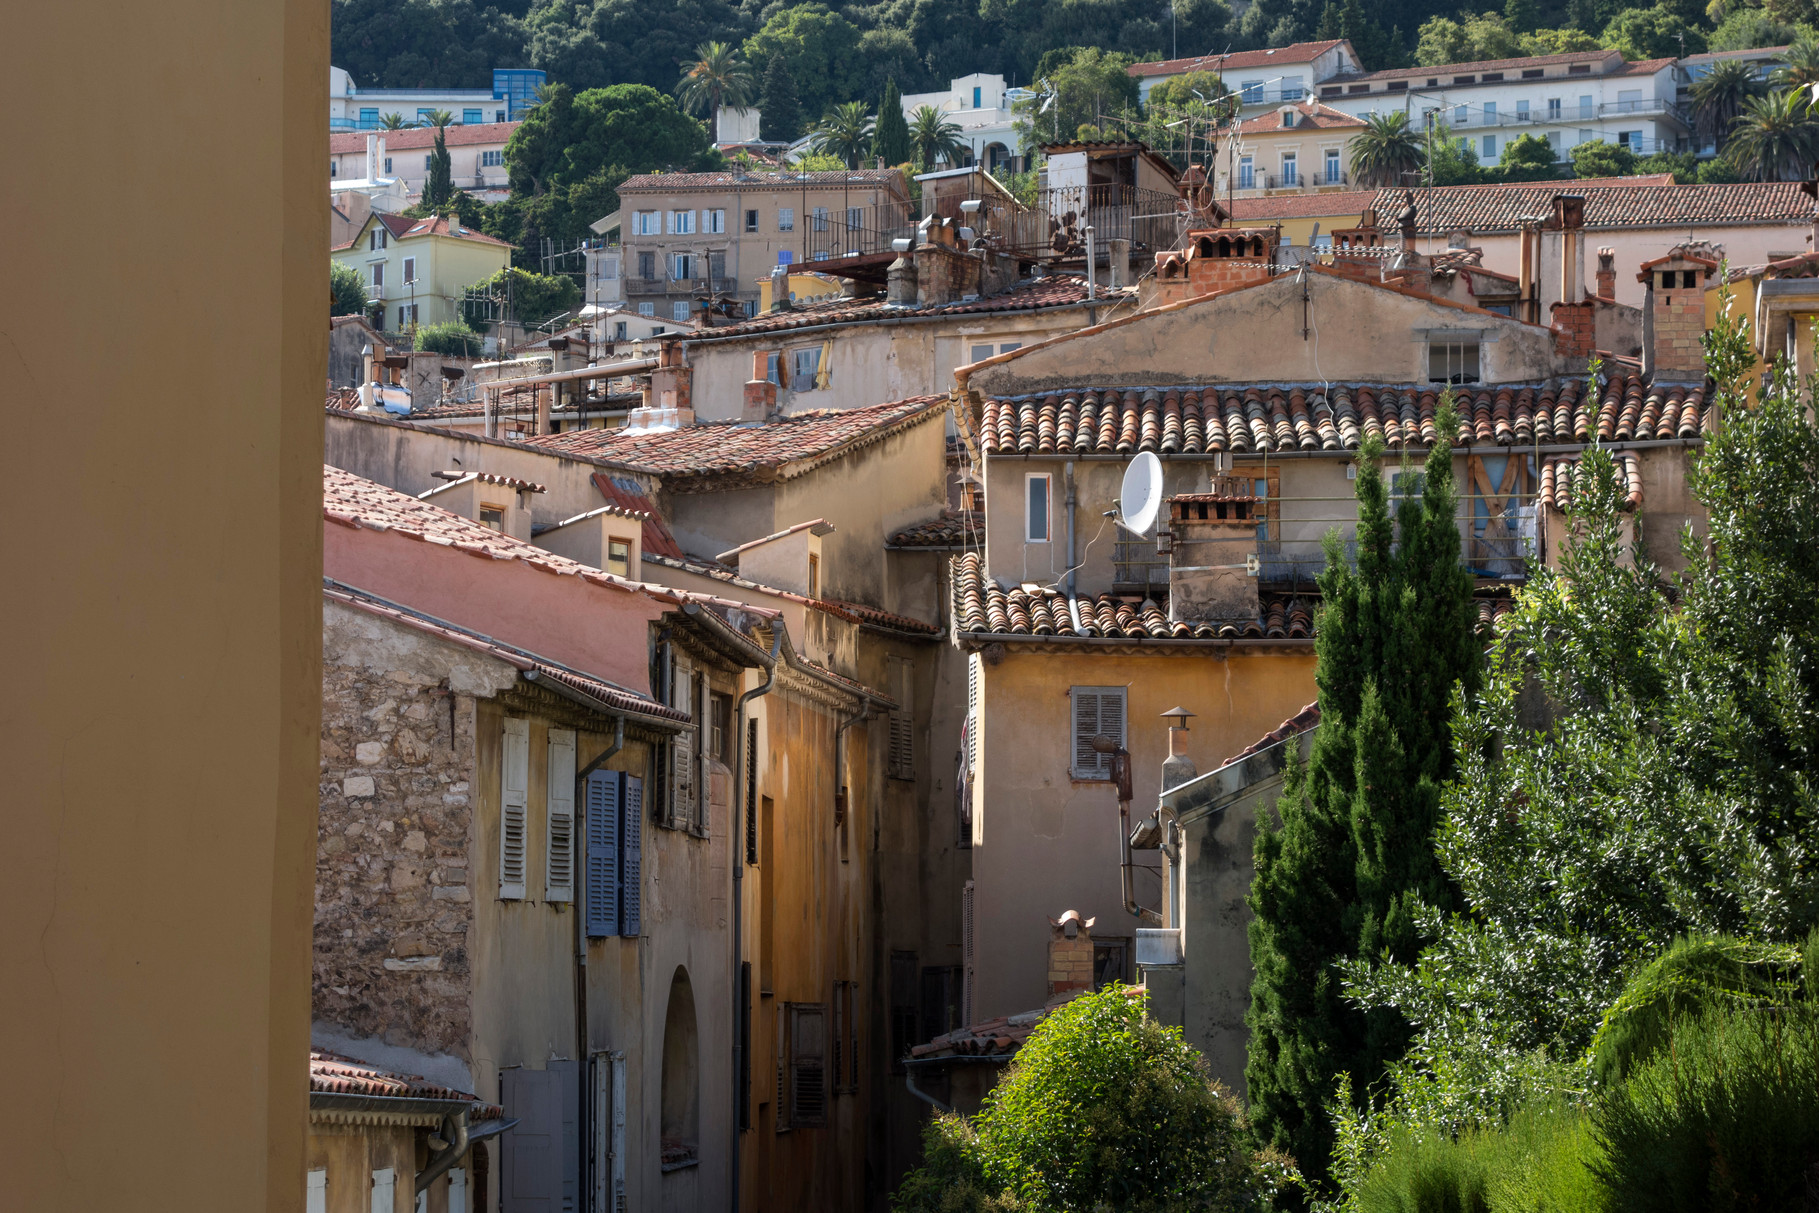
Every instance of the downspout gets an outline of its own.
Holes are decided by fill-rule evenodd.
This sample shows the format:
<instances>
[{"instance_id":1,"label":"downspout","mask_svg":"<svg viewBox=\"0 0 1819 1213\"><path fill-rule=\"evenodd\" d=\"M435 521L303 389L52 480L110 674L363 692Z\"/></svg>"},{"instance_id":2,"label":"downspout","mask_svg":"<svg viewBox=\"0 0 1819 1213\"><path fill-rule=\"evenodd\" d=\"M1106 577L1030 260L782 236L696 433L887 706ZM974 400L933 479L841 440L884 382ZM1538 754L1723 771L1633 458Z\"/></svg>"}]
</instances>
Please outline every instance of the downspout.
<instances>
[{"instance_id":1,"label":"downspout","mask_svg":"<svg viewBox=\"0 0 1819 1213\"><path fill-rule=\"evenodd\" d=\"M586 1068L590 1055L588 1043L587 998L588 964L586 926L587 915L586 882L585 878L574 882L571 903L575 918L575 998L577 1059L583 1077L579 1085L578 1138L583 1144L591 1141L590 1111L592 1086ZM617 716L613 743L577 772L574 804L579 807L582 826L577 837L571 823L571 850L579 842L584 859L587 842L586 813L586 784L590 775L622 750L625 738L625 716ZM590 1189L585 1163L580 1181L583 1190ZM585 861L575 867L585 871ZM583 1158L591 1157L584 1149Z\"/></svg>"},{"instance_id":2,"label":"downspout","mask_svg":"<svg viewBox=\"0 0 1819 1213\"><path fill-rule=\"evenodd\" d=\"M734 1104L732 1124L731 1173L731 1213L739 1212L742 1185L741 1164L742 1126L745 1094L742 1078L745 1061L744 1034L749 1031L749 1014L742 991L743 941L742 928L744 855L740 854L743 840L734 835L732 863L734 888L732 902L732 926L733 948L732 989L735 1002L734 1014L732 1083ZM745 752L748 743L745 714L748 702L769 694L775 682L775 669L784 633L783 621L777 620L772 623L773 636L770 652L771 665L763 682L740 696L735 705L735 751L738 763L734 773L735 788L752 757ZM756 805L751 802L753 789L748 784L746 811L748 816L756 811Z\"/></svg>"},{"instance_id":3,"label":"downspout","mask_svg":"<svg viewBox=\"0 0 1819 1213\"><path fill-rule=\"evenodd\" d=\"M425 1168L416 1174L414 1191L420 1195L436 1180L453 1168L466 1154L469 1143L468 1109L463 1109L444 1117L439 1133L446 1144L441 1150L432 1151Z\"/></svg>"},{"instance_id":4,"label":"downspout","mask_svg":"<svg viewBox=\"0 0 1819 1213\"><path fill-rule=\"evenodd\" d=\"M915 1080L915 1072L913 1068L906 1067L906 1088L912 1094L935 1107L938 1111L951 1114L954 1110L952 1106L939 1100L931 1094L918 1087Z\"/></svg>"},{"instance_id":5,"label":"downspout","mask_svg":"<svg viewBox=\"0 0 1819 1213\"><path fill-rule=\"evenodd\" d=\"M1076 595L1076 543L1075 528L1076 492L1073 461L1069 460L1064 465L1067 559L1066 594L1071 608Z\"/></svg>"}]
</instances>

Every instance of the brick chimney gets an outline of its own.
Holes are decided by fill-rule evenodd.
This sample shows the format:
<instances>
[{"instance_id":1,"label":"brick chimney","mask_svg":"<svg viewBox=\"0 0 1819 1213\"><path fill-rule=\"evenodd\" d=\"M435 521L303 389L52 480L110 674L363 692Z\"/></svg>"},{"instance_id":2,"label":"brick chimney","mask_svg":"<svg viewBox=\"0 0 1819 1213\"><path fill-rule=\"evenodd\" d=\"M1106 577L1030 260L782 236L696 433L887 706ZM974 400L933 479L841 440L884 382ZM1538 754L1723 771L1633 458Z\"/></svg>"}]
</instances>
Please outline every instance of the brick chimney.
<instances>
[{"instance_id":1,"label":"brick chimney","mask_svg":"<svg viewBox=\"0 0 1819 1213\"><path fill-rule=\"evenodd\" d=\"M776 411L777 385L768 378L770 351L760 350L753 353L752 378L745 383L743 394L742 422L763 422Z\"/></svg>"},{"instance_id":2,"label":"brick chimney","mask_svg":"<svg viewBox=\"0 0 1819 1213\"><path fill-rule=\"evenodd\" d=\"M1190 294L1201 295L1266 281L1273 276L1280 235L1276 227L1258 228L1226 228L1189 234L1187 269Z\"/></svg>"},{"instance_id":3,"label":"brick chimney","mask_svg":"<svg viewBox=\"0 0 1819 1213\"><path fill-rule=\"evenodd\" d=\"M958 228L954 220L932 217L922 225L923 240L914 250L917 281L917 302L922 306L935 306L957 302L967 296L980 294L982 263L979 257L971 256L962 248Z\"/></svg>"},{"instance_id":4,"label":"brick chimney","mask_svg":"<svg viewBox=\"0 0 1819 1213\"><path fill-rule=\"evenodd\" d=\"M663 341L659 348L659 366L650 372L650 391L649 406L664 410L677 410L679 425L693 425L692 390L692 368L685 364L679 341Z\"/></svg>"},{"instance_id":5,"label":"brick chimney","mask_svg":"<svg viewBox=\"0 0 1819 1213\"><path fill-rule=\"evenodd\" d=\"M1555 302L1551 306L1552 330L1556 352L1571 362L1574 373L1578 372L1592 355L1595 347L1595 304L1588 300L1574 303Z\"/></svg>"},{"instance_id":6,"label":"brick chimney","mask_svg":"<svg viewBox=\"0 0 1819 1213\"><path fill-rule=\"evenodd\" d=\"M1614 248L1601 246L1598 250L1598 267L1596 275L1597 296L1607 299L1615 299L1615 285Z\"/></svg>"},{"instance_id":7,"label":"brick chimney","mask_svg":"<svg viewBox=\"0 0 1819 1213\"><path fill-rule=\"evenodd\" d=\"M1082 919L1078 912L1070 909L1051 922L1051 937L1049 946L1048 993L1051 999L1081 990L1090 990L1093 985L1093 948L1091 929L1097 919Z\"/></svg>"},{"instance_id":8,"label":"brick chimney","mask_svg":"<svg viewBox=\"0 0 1819 1213\"><path fill-rule=\"evenodd\" d=\"M1643 376L1680 380L1702 379L1707 372L1702 341L1705 330L1705 285L1718 266L1713 260L1694 254L1684 245L1672 249L1666 256L1642 264L1637 280L1646 286L1643 308Z\"/></svg>"}]
</instances>

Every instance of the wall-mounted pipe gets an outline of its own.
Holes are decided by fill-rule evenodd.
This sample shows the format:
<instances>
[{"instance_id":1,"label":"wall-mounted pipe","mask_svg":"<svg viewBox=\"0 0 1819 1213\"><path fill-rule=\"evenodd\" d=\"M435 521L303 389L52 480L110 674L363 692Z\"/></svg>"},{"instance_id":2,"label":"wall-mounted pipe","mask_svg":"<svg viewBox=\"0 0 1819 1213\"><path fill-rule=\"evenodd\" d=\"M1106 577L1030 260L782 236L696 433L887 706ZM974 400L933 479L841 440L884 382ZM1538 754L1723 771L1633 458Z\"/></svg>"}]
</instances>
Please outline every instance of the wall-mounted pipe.
<instances>
[{"instance_id":1,"label":"wall-mounted pipe","mask_svg":"<svg viewBox=\"0 0 1819 1213\"><path fill-rule=\"evenodd\" d=\"M469 1141L468 1109L463 1109L444 1118L440 1133L445 1144L442 1149L432 1151L425 1168L416 1174L414 1192L423 1193L430 1184L453 1168L467 1152Z\"/></svg>"}]
</instances>

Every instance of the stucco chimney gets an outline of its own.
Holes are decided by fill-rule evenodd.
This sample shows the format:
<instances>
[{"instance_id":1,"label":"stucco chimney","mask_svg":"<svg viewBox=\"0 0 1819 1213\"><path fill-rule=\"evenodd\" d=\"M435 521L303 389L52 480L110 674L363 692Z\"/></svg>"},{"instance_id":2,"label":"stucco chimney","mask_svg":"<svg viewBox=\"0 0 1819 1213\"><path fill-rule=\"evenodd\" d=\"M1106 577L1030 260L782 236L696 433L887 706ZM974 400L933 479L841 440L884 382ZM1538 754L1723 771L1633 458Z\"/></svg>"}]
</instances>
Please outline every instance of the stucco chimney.
<instances>
[{"instance_id":1,"label":"stucco chimney","mask_svg":"<svg viewBox=\"0 0 1819 1213\"><path fill-rule=\"evenodd\" d=\"M1614 248L1601 246L1598 250L1598 267L1596 275L1597 291L1598 296L1607 299L1615 299L1615 291Z\"/></svg>"},{"instance_id":2,"label":"stucco chimney","mask_svg":"<svg viewBox=\"0 0 1819 1213\"><path fill-rule=\"evenodd\" d=\"M1091 929L1097 919L1082 919L1078 912L1070 909L1051 922L1047 989L1050 998L1092 988L1094 979Z\"/></svg>"},{"instance_id":3,"label":"stucco chimney","mask_svg":"<svg viewBox=\"0 0 1819 1213\"><path fill-rule=\"evenodd\" d=\"M789 287L789 265L779 264L771 269L771 312L787 311L791 306Z\"/></svg>"},{"instance_id":4,"label":"stucco chimney","mask_svg":"<svg viewBox=\"0 0 1819 1213\"><path fill-rule=\"evenodd\" d=\"M1197 774L1196 764L1185 753L1188 722L1195 714L1182 707L1177 707L1161 715L1169 722L1168 733L1169 754L1162 764L1161 781L1161 790L1165 792L1195 778Z\"/></svg>"},{"instance_id":5,"label":"stucco chimney","mask_svg":"<svg viewBox=\"0 0 1819 1213\"><path fill-rule=\"evenodd\" d=\"M378 134L376 138L376 149L374 171L372 180L377 180L384 172L384 164L386 153L386 140L384 134Z\"/></svg>"},{"instance_id":6,"label":"stucco chimney","mask_svg":"<svg viewBox=\"0 0 1819 1213\"><path fill-rule=\"evenodd\" d=\"M742 422L763 422L776 411L777 385L769 380L769 351L760 350L753 353L752 378L745 383L743 394Z\"/></svg>"},{"instance_id":7,"label":"stucco chimney","mask_svg":"<svg viewBox=\"0 0 1819 1213\"><path fill-rule=\"evenodd\" d=\"M918 277L916 263L912 252L906 249L899 252L897 257L889 267L887 273L887 304L893 306L916 307L918 302Z\"/></svg>"},{"instance_id":8,"label":"stucco chimney","mask_svg":"<svg viewBox=\"0 0 1819 1213\"><path fill-rule=\"evenodd\" d=\"M380 143L380 137L374 132L369 132L366 136L366 146L365 177L369 182L376 179L378 174L378 150Z\"/></svg>"},{"instance_id":9,"label":"stucco chimney","mask_svg":"<svg viewBox=\"0 0 1819 1213\"><path fill-rule=\"evenodd\" d=\"M1125 238L1111 238L1106 241L1109 261L1109 288L1114 290L1127 286L1130 272L1130 241Z\"/></svg>"}]
</instances>

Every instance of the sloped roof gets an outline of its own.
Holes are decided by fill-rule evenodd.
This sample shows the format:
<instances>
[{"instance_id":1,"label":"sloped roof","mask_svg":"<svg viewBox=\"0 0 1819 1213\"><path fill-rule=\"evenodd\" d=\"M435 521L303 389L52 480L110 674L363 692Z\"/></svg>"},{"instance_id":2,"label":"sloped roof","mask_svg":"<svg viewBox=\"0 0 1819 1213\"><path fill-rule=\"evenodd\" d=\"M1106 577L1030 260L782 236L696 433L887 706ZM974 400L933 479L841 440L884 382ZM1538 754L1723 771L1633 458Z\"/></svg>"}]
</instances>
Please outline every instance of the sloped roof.
<instances>
[{"instance_id":1,"label":"sloped roof","mask_svg":"<svg viewBox=\"0 0 1819 1213\"><path fill-rule=\"evenodd\" d=\"M986 454L1129 455L1139 451L1186 454L1357 450L1368 433L1379 432L1390 447L1431 445L1441 389L1439 385L1332 384L1240 384L1151 387L1091 387L985 400L981 437ZM1600 393L1587 396L1584 382L1569 380L1527 385L1464 386L1456 389L1460 418L1459 445L1513 445L1700 438L1709 426L1703 385L1643 384L1639 376L1613 372Z\"/></svg>"},{"instance_id":2,"label":"sloped roof","mask_svg":"<svg viewBox=\"0 0 1819 1213\"><path fill-rule=\"evenodd\" d=\"M627 433L617 429L587 429L526 439L524 443L561 453L575 453L610 460L628 468L681 481L752 482L785 479L945 414L947 396L925 395L863 408L806 412L755 425L731 421L705 423L668 431Z\"/></svg>"},{"instance_id":3,"label":"sloped roof","mask_svg":"<svg viewBox=\"0 0 1819 1213\"><path fill-rule=\"evenodd\" d=\"M1285 130L1362 128L1368 125L1365 121L1315 101L1304 101L1296 104L1276 108L1243 121L1239 128L1239 136L1265 134ZM1295 127L1284 127L1282 120L1284 108L1290 108L1302 115Z\"/></svg>"},{"instance_id":4,"label":"sloped roof","mask_svg":"<svg viewBox=\"0 0 1819 1213\"><path fill-rule=\"evenodd\" d=\"M1814 200L1802 192L1799 182L1773 182L1720 185L1673 185L1669 174L1649 180L1601 179L1476 186L1455 186L1416 191L1419 231L1438 234L1464 228L1478 234L1517 230L1519 218L1550 215L1557 194L1584 194L1586 229L1811 222L1815 212ZM1402 189L1380 190L1373 205L1380 215L1393 215L1402 207Z\"/></svg>"},{"instance_id":5,"label":"sloped roof","mask_svg":"<svg viewBox=\"0 0 1819 1213\"><path fill-rule=\"evenodd\" d=\"M1580 478L1580 455L1549 457L1541 467L1538 500L1550 508L1564 513L1570 508L1575 481ZM1620 451L1613 455L1624 496L1619 508L1631 513L1640 507L1643 497L1643 483L1639 458L1634 452Z\"/></svg>"},{"instance_id":6,"label":"sloped roof","mask_svg":"<svg viewBox=\"0 0 1819 1213\"><path fill-rule=\"evenodd\" d=\"M691 346L724 338L766 334L804 327L875 322L896 322L905 318L953 314L957 316L1085 305L1088 301L1085 278L1071 275L1051 275L1020 283L1006 292L969 301L916 307L891 306L883 298L857 299L835 296L793 305L789 310L767 313L739 323L700 330L690 341ZM1101 285L1095 305L1104 307L1136 291L1134 287L1112 290Z\"/></svg>"},{"instance_id":7,"label":"sloped roof","mask_svg":"<svg viewBox=\"0 0 1819 1213\"><path fill-rule=\"evenodd\" d=\"M1222 764L1228 766L1269 748L1303 732L1318 726L1321 716L1320 705L1316 702L1305 705L1302 709Z\"/></svg>"},{"instance_id":8,"label":"sloped roof","mask_svg":"<svg viewBox=\"0 0 1819 1213\"><path fill-rule=\"evenodd\" d=\"M626 511L643 515L641 546L642 554L681 558L683 553L662 515L637 483L628 477L596 472L592 478L596 487L609 504Z\"/></svg>"},{"instance_id":9,"label":"sloped roof","mask_svg":"<svg viewBox=\"0 0 1819 1213\"><path fill-rule=\"evenodd\" d=\"M435 135L433 126L393 130L381 130L332 133L330 137L331 155L364 154L368 134L377 135L384 140L387 154L397 151L426 150L433 146ZM505 143L519 126L519 122L452 124L446 128L445 147L455 147Z\"/></svg>"},{"instance_id":10,"label":"sloped roof","mask_svg":"<svg viewBox=\"0 0 1819 1213\"><path fill-rule=\"evenodd\" d=\"M1379 193L1376 189L1308 194L1290 194L1251 198L1235 198L1227 206L1235 223L1244 224L1261 221L1300 218L1323 218L1329 216L1361 215L1375 206Z\"/></svg>"},{"instance_id":11,"label":"sloped roof","mask_svg":"<svg viewBox=\"0 0 1819 1213\"><path fill-rule=\"evenodd\" d=\"M950 511L944 512L940 518L902 529L893 534L888 541L890 546L904 548L921 548L978 547L984 545L985 517L982 511Z\"/></svg>"},{"instance_id":12,"label":"sloped roof","mask_svg":"<svg viewBox=\"0 0 1819 1213\"><path fill-rule=\"evenodd\" d=\"M1604 64L1614 58L1622 59L1615 50L1601 49L1542 56L1534 56L1382 70L1366 73L1353 73L1336 75L1320 82L1322 87L1368 81L1435 78L1449 85L1452 76L1578 64ZM1657 63L1670 65L1674 60L1668 59Z\"/></svg>"},{"instance_id":13,"label":"sloped roof","mask_svg":"<svg viewBox=\"0 0 1819 1213\"><path fill-rule=\"evenodd\" d=\"M690 173L651 173L632 176L618 187L620 195L702 188L727 189L834 187L848 185L889 188L901 193L906 189L903 174L895 169L869 169L798 172L754 169L746 171L730 170Z\"/></svg>"},{"instance_id":14,"label":"sloped roof","mask_svg":"<svg viewBox=\"0 0 1819 1213\"><path fill-rule=\"evenodd\" d=\"M443 1101L468 1104L470 1120L500 1119L504 1114L502 1108L479 1099L476 1095L446 1087L418 1076L396 1073L328 1051L312 1049L309 1058L309 1089L312 1094L341 1095Z\"/></svg>"},{"instance_id":15,"label":"sloped roof","mask_svg":"<svg viewBox=\"0 0 1819 1213\"><path fill-rule=\"evenodd\" d=\"M1311 62L1336 47L1347 44L1344 38L1291 44L1280 48L1236 52L1222 55L1207 55L1133 64L1126 70L1131 76L1139 78L1182 74L1199 71L1221 73L1264 66Z\"/></svg>"},{"instance_id":16,"label":"sloped roof","mask_svg":"<svg viewBox=\"0 0 1819 1213\"><path fill-rule=\"evenodd\" d=\"M855 624L921 636L937 636L942 629L933 624L876 607L846 600L815 598L760 583L743 576L734 567L715 560L682 554L676 557L663 556L656 558L654 562L753 591L800 604Z\"/></svg>"}]
</instances>

